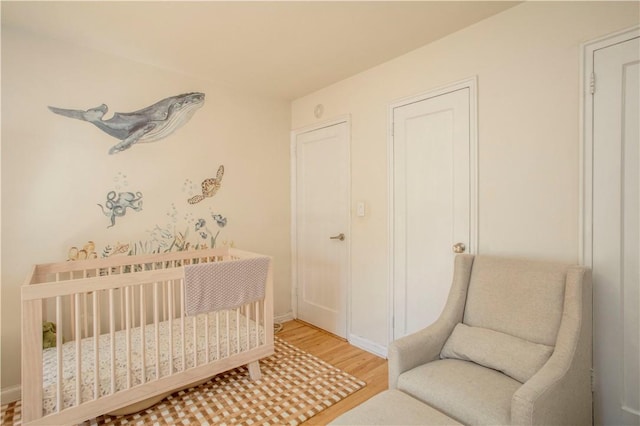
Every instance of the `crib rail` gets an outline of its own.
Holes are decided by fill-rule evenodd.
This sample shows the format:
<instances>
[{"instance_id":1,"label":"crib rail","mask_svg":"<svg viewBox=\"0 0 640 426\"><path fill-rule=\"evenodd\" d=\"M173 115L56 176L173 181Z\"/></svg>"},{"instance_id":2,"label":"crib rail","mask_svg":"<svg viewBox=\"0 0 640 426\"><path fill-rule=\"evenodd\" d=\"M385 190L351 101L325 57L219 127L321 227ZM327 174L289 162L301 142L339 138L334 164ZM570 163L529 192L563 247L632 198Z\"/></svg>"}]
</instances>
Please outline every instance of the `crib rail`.
<instances>
[{"instance_id":1,"label":"crib rail","mask_svg":"<svg viewBox=\"0 0 640 426\"><path fill-rule=\"evenodd\" d=\"M107 258L62 262L36 265L27 282L29 284L35 284L54 281L61 281L74 280L80 278L102 276L150 270L175 268L190 264L250 257L259 255L248 252L230 248L210 249L206 250L130 256L116 256Z\"/></svg>"},{"instance_id":2,"label":"crib rail","mask_svg":"<svg viewBox=\"0 0 640 426\"><path fill-rule=\"evenodd\" d=\"M228 310L188 317L185 313L184 278L183 266L208 262L224 262L261 255L233 249L210 249L157 255L129 256L41 265L36 266L22 289L22 378L23 401L22 415L24 424L69 423L80 422L101 412L109 412L162 393L169 389L178 389L201 379L256 360L273 352L272 267L270 263L264 299ZM57 325L55 347L43 351L42 321L51 321ZM48 373L43 374L43 363L47 363Z\"/></svg>"}]
</instances>

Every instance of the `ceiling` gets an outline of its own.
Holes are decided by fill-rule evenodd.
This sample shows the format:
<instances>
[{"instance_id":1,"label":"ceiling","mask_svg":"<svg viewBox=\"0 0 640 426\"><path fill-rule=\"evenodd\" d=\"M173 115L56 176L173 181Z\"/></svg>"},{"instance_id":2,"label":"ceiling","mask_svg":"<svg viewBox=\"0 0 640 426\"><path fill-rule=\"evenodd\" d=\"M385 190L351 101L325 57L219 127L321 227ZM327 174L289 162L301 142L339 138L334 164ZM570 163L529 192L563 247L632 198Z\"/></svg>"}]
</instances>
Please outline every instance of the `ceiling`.
<instances>
[{"instance_id":1,"label":"ceiling","mask_svg":"<svg viewBox=\"0 0 640 426\"><path fill-rule=\"evenodd\" d=\"M295 99L394 58L502 11L519 3L508 1L279 1L74 1L60 2L54 1L32 2L3 0L1 4L2 28L17 28L184 74L267 96L285 99Z\"/></svg>"}]
</instances>

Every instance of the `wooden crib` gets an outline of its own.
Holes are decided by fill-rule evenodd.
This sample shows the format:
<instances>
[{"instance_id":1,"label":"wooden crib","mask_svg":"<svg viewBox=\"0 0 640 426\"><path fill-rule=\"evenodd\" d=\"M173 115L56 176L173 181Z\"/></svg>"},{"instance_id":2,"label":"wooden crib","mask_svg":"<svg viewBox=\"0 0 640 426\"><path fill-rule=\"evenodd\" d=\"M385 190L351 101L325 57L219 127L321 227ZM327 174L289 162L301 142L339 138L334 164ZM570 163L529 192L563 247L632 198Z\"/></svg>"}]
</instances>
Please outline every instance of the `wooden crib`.
<instances>
[{"instance_id":1,"label":"wooden crib","mask_svg":"<svg viewBox=\"0 0 640 426\"><path fill-rule=\"evenodd\" d=\"M185 315L185 294L184 271L186 265L214 262L231 262L263 256L234 249L209 249L205 250L136 256L126 256L36 265L22 289L22 419L24 424L75 424L105 413L112 413L137 404L137 409L150 404L173 392L223 372L246 364L252 380L260 377L258 360L273 354L273 264L269 260L264 299L233 308L191 316ZM43 321L56 323L55 347L43 349Z\"/></svg>"}]
</instances>

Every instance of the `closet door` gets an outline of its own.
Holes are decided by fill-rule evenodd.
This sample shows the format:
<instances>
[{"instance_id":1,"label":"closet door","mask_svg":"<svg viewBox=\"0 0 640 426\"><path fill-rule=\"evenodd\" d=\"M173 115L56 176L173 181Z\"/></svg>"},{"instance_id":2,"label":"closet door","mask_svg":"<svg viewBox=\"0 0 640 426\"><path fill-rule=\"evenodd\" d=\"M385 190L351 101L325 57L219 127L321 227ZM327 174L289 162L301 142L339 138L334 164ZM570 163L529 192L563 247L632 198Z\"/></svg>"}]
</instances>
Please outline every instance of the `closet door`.
<instances>
[{"instance_id":1,"label":"closet door","mask_svg":"<svg viewBox=\"0 0 640 426\"><path fill-rule=\"evenodd\" d=\"M395 106L392 110L393 130L392 144L393 168L393 257L393 339L412 333L434 322L442 312L452 281L453 261L456 253L473 252L474 242L472 226L473 165L472 157L473 125L471 118L473 114L472 92L475 93L474 81Z\"/></svg>"},{"instance_id":2,"label":"closet door","mask_svg":"<svg viewBox=\"0 0 640 426\"><path fill-rule=\"evenodd\" d=\"M594 292L594 403L596 424L640 425L640 171L640 38L636 37L625 41L616 40L593 51L592 138L593 154L593 220L591 245Z\"/></svg>"}]
</instances>

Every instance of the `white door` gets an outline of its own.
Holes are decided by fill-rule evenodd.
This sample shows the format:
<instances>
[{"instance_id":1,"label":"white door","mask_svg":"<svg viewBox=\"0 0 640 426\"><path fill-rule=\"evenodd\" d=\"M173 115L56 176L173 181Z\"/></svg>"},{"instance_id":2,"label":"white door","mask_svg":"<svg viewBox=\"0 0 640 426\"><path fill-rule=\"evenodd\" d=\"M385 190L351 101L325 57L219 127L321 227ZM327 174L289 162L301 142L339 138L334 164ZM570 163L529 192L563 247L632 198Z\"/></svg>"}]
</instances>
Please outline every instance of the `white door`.
<instances>
[{"instance_id":1,"label":"white door","mask_svg":"<svg viewBox=\"0 0 640 426\"><path fill-rule=\"evenodd\" d=\"M326 330L346 339L347 327L349 221L349 123L341 123L295 135L295 209L296 213L295 244L296 281L297 285L297 318Z\"/></svg>"},{"instance_id":2,"label":"white door","mask_svg":"<svg viewBox=\"0 0 640 426\"><path fill-rule=\"evenodd\" d=\"M454 246L461 252L473 251L471 199L473 192L471 152L474 130L472 94L476 93L474 85L464 84L457 88L393 108L393 274L393 339L399 338L423 328L436 320L444 307L452 281Z\"/></svg>"},{"instance_id":3,"label":"white door","mask_svg":"<svg viewBox=\"0 0 640 426\"><path fill-rule=\"evenodd\" d=\"M595 381L594 404L596 424L619 425L640 425L640 290L640 141L639 137L640 63L640 39L636 38L593 51L593 68L595 87L593 98L593 225L592 260L594 291L594 361Z\"/></svg>"}]
</instances>

